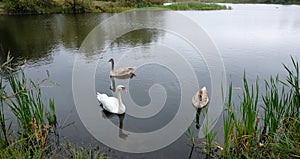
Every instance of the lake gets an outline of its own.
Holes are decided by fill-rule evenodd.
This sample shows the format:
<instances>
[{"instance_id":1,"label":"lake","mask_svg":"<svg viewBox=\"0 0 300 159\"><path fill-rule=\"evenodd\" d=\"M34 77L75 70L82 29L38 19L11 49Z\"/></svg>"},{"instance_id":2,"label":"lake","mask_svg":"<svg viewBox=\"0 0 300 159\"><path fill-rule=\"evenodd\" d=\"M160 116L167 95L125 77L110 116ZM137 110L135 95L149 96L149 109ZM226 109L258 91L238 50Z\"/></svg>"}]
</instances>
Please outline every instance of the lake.
<instances>
[{"instance_id":1,"label":"lake","mask_svg":"<svg viewBox=\"0 0 300 159\"><path fill-rule=\"evenodd\" d=\"M112 158L189 158L191 149L190 142L184 131L189 127L196 136L199 131L191 121L195 118L194 108L191 103L192 96L199 88L206 86L210 97L217 92L222 92L219 86L214 85L213 80L223 81L214 77L226 78L227 84L232 80L235 95L241 93L243 75L245 70L249 83L254 83L258 76L262 93L264 80L278 73L283 79L286 73L281 63L291 66L290 56L294 56L299 62L300 52L300 5L226 4L231 6L233 10L213 11L136 11L120 14L88 14L72 15L64 14L25 16L0 16L0 46L2 62L9 49L16 62L26 59L26 63L23 67L27 76L34 80L41 80L47 77L45 70L49 70L51 79L55 84L48 83L42 85L44 98L54 98L56 107L59 129L60 143L69 142L73 144L84 146L89 145L95 146ZM116 67L127 66L137 66L136 76L131 79L114 79L115 85L122 84L128 88L129 93L122 93L122 97L127 110L126 115L120 116L104 113L96 99L96 91L110 95L116 94L111 90L112 80L108 77L112 65L107 61L113 57L116 62ZM149 134L157 131L160 136L136 137L140 134ZM213 50L216 55L205 52L206 42ZM212 98L207 108L213 108L216 98ZM221 120L216 123L214 130L221 130ZM201 154L194 151L190 158L199 158ZM152 146L159 142L157 150L150 152ZM179 124L171 124L170 129L165 129L166 125L175 121ZM222 72L215 76L211 71L215 69ZM216 139L222 143L222 135L218 135ZM124 32L125 25L133 30ZM182 114L182 118L174 120L178 115ZM200 123L205 119L202 115ZM130 22L136 20L135 25ZM224 66L220 71L219 66ZM134 153L126 153L136 150Z\"/></svg>"}]
</instances>

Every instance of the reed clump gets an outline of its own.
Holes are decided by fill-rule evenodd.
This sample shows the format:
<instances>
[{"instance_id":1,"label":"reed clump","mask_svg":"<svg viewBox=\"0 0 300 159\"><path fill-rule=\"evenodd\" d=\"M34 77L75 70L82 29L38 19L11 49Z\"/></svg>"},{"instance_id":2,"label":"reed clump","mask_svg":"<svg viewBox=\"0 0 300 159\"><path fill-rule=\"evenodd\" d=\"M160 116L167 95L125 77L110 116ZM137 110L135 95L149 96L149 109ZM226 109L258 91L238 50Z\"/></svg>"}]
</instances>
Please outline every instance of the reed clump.
<instances>
[{"instance_id":1,"label":"reed clump","mask_svg":"<svg viewBox=\"0 0 300 159\"><path fill-rule=\"evenodd\" d=\"M300 79L299 72L299 63L291 56L292 68L283 65L288 74L284 81L280 79L278 75L275 77L271 76L269 80L265 80L265 93L260 96L263 102L259 105L262 109L259 115L258 102L259 87L257 81L254 88L252 85L250 92L246 76L244 76L244 91L241 98L240 109L236 110L232 102L232 84L229 88L229 94L224 115L224 144L224 150L220 152L220 157L229 157L256 158L291 158L300 157L300 139L299 135L300 125L300 108L299 83Z\"/></svg>"},{"instance_id":2,"label":"reed clump","mask_svg":"<svg viewBox=\"0 0 300 159\"><path fill-rule=\"evenodd\" d=\"M0 70L2 75L0 80L0 93L1 97L0 104L0 124L1 128L0 139L0 158L41 158L47 151L49 144L49 136L55 126L56 122L54 100L50 99L48 105L44 104L41 92L39 85L47 81L49 77L39 82L34 82L26 78L24 72L16 66L12 66L12 58L8 55L6 62L1 65Z\"/></svg>"},{"instance_id":3,"label":"reed clump","mask_svg":"<svg viewBox=\"0 0 300 159\"><path fill-rule=\"evenodd\" d=\"M300 158L300 86L299 63L291 56L292 65L291 69L287 65L283 65L287 73L287 75L284 80L281 80L278 75L274 77L272 75L269 80L265 80L264 91L266 93L260 94L258 82L258 79L254 85L249 85L245 73L243 80L243 92L240 96L240 103L236 104L232 99L233 89L232 82L229 86L228 95L225 105L225 109L223 113L223 144L207 144L203 146L210 146L210 148L204 148L211 150L208 155L207 151L203 151L210 157L219 158ZM208 138L216 132L207 132Z\"/></svg>"},{"instance_id":4,"label":"reed clump","mask_svg":"<svg viewBox=\"0 0 300 159\"><path fill-rule=\"evenodd\" d=\"M23 159L32 158L38 159L43 158L93 158L102 159L107 157L97 149L69 146L71 145L66 146L62 143L59 143L59 136L55 108L55 104L53 99L49 99L48 102L44 100L41 92L40 85L46 82L51 82L49 72L47 72L47 78L37 82L28 79L20 66L24 64L24 63L13 64L13 57L12 59L8 53L7 60L0 65L0 72L1 76L0 81L0 158L25 158Z\"/></svg>"}]
</instances>

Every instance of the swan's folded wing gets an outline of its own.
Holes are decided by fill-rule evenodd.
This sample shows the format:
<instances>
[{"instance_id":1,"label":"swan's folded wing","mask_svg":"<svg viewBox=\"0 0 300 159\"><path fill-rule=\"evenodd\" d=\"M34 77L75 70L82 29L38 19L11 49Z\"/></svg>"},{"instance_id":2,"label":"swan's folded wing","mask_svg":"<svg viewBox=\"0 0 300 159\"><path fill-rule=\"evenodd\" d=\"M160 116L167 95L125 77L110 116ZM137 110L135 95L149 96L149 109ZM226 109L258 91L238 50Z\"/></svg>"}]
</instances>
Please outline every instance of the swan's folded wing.
<instances>
[{"instance_id":1,"label":"swan's folded wing","mask_svg":"<svg viewBox=\"0 0 300 159\"><path fill-rule=\"evenodd\" d=\"M199 92L198 90L194 96L193 96L192 100L192 104L197 108L199 107L199 101L200 103L199 96Z\"/></svg>"},{"instance_id":2,"label":"swan's folded wing","mask_svg":"<svg viewBox=\"0 0 300 159\"><path fill-rule=\"evenodd\" d=\"M109 97L105 94L101 94L97 92L97 99L100 100L98 101L102 103L104 109L112 113L119 113L119 102L117 98L115 97Z\"/></svg>"},{"instance_id":3,"label":"swan's folded wing","mask_svg":"<svg viewBox=\"0 0 300 159\"><path fill-rule=\"evenodd\" d=\"M105 100L104 100L102 104L103 104L103 108L108 111L112 113L118 113L119 103L117 98L113 97L109 97Z\"/></svg>"},{"instance_id":4,"label":"swan's folded wing","mask_svg":"<svg viewBox=\"0 0 300 159\"><path fill-rule=\"evenodd\" d=\"M99 101L100 102L103 104L102 101L106 99L107 98L109 97L105 94L102 94L98 92L97 93L97 98Z\"/></svg>"},{"instance_id":5,"label":"swan's folded wing","mask_svg":"<svg viewBox=\"0 0 300 159\"><path fill-rule=\"evenodd\" d=\"M131 67L126 67L124 68L120 68L114 71L115 74L118 75L125 75L133 73L135 70L135 68Z\"/></svg>"}]
</instances>

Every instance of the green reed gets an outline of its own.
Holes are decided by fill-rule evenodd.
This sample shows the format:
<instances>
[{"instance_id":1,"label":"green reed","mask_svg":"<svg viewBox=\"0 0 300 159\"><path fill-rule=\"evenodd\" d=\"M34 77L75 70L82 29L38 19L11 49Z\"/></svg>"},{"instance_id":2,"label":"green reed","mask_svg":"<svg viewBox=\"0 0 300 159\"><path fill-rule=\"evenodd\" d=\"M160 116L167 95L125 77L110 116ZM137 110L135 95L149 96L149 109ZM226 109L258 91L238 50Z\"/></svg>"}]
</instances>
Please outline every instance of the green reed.
<instances>
[{"instance_id":1,"label":"green reed","mask_svg":"<svg viewBox=\"0 0 300 159\"><path fill-rule=\"evenodd\" d=\"M300 157L300 133L300 119L299 115L300 111L299 80L299 64L291 57L293 68L290 68L285 65L283 65L288 74L285 81L280 80L278 75L275 77L271 76L269 80L265 80L265 93L260 96L264 102L260 105L263 110L260 117L258 108L259 90L258 81L257 79L255 85L249 85L245 73L243 80L243 92L240 98L239 109L235 110L232 100L232 85L230 83L227 101L225 103L225 110L223 114L223 126L224 140L223 147L224 147L218 157L223 158L233 158L237 157L250 158L281 158L285 157L290 158ZM261 118L263 119L259 125L259 123Z\"/></svg>"},{"instance_id":2,"label":"green reed","mask_svg":"<svg viewBox=\"0 0 300 159\"><path fill-rule=\"evenodd\" d=\"M299 81L299 67L298 62L295 61L293 57L290 58L293 64L293 69L288 68L286 65L283 65L288 74L285 81L280 80L278 75L274 78L270 77L269 81L265 81L266 92L263 97L264 105L264 129L263 129L265 133L276 133L276 131L279 127L284 119L291 117L299 118L300 108L300 104Z\"/></svg>"},{"instance_id":3,"label":"green reed","mask_svg":"<svg viewBox=\"0 0 300 159\"><path fill-rule=\"evenodd\" d=\"M36 143L36 137L34 134L30 134L32 135L26 137L21 137L15 140L12 140L9 145L0 149L0 158L23 159L34 158L36 159L45 158L45 154L46 147L44 147L44 145Z\"/></svg>"},{"instance_id":4,"label":"green reed","mask_svg":"<svg viewBox=\"0 0 300 159\"><path fill-rule=\"evenodd\" d=\"M290 113L289 115L299 118L300 118L300 75L299 71L300 71L299 67L299 63L292 57L291 56L291 60L294 68L292 69L288 68L287 66L283 64L284 67L288 74L285 81L282 82L284 85L290 88L289 93L291 97L290 106L291 107L289 113Z\"/></svg>"},{"instance_id":5,"label":"green reed","mask_svg":"<svg viewBox=\"0 0 300 159\"><path fill-rule=\"evenodd\" d=\"M9 145L9 132L11 125L12 124L7 125L7 120L5 114L4 103L4 99L6 94L5 89L6 85L3 85L3 78L1 75L0 82L0 99L0 117L1 131L0 135L1 139L0 144L1 142L1 147L4 147ZM9 67L12 61L12 59L8 54L6 61L0 65L0 71L4 71L6 69L10 70L10 67Z\"/></svg>"},{"instance_id":6,"label":"green reed","mask_svg":"<svg viewBox=\"0 0 300 159\"><path fill-rule=\"evenodd\" d=\"M214 131L210 130L211 126L209 123L209 121L207 118L205 125L204 124L203 134L204 132L206 142L204 142L205 148L204 152L209 156L212 157L214 156L214 153L216 149L216 144L214 143L216 135L217 135L217 131ZM207 117L208 112L208 108L206 108L208 107L204 108L204 112L202 111L205 117L206 115ZM215 119L212 124L213 124L217 121Z\"/></svg>"},{"instance_id":7,"label":"green reed","mask_svg":"<svg viewBox=\"0 0 300 159\"><path fill-rule=\"evenodd\" d=\"M244 86L244 90L243 95L241 99L240 108L240 113L242 118L241 118L240 122L243 130L239 132L241 135L248 135L252 134L255 130L255 123L257 116L258 111L257 109L258 95L259 89L258 84L258 80L256 80L255 87L252 84L251 86L251 90L250 90L246 76L244 72L244 79L243 77Z\"/></svg>"},{"instance_id":8,"label":"green reed","mask_svg":"<svg viewBox=\"0 0 300 159\"><path fill-rule=\"evenodd\" d=\"M11 95L6 95L7 100L5 101L17 119L19 126L23 128L23 132L30 134L33 130L32 122L34 121L37 127L44 126L49 125L47 124L53 121L47 121L46 113L53 115L55 113L54 104L53 100L49 99L49 105L51 113L46 110L46 106L43 101L40 89L38 83L33 82L32 80L28 80L25 76L24 72L20 69L20 74L11 72L8 72L8 79L9 83L12 93Z\"/></svg>"},{"instance_id":9,"label":"green reed","mask_svg":"<svg viewBox=\"0 0 300 159\"><path fill-rule=\"evenodd\" d=\"M245 74L244 72L243 83L243 93L240 99L239 109L235 111L234 105L232 101L232 84L230 84L229 89L228 102L226 105L226 111L224 111L223 118L224 143L224 147L221 154L222 156L226 156L230 154L240 154L236 157L246 156L246 154L252 151L253 145L257 143L257 135L256 130L257 132L258 112L258 94L259 90L258 83L257 79L255 85L249 85ZM239 152L245 152L244 153Z\"/></svg>"},{"instance_id":10,"label":"green reed","mask_svg":"<svg viewBox=\"0 0 300 159\"><path fill-rule=\"evenodd\" d=\"M92 148L84 148L81 147L77 148L71 148L69 152L70 153L69 156L74 159L106 159L105 155L104 154L99 152L99 151L91 149Z\"/></svg>"},{"instance_id":11,"label":"green reed","mask_svg":"<svg viewBox=\"0 0 300 159\"><path fill-rule=\"evenodd\" d=\"M226 105L225 104L225 109L223 115L223 128L224 134L223 138L224 138L223 148L222 155L225 156L229 155L230 152L231 142L233 140L234 132L234 123L236 119L234 110L232 100L232 83L230 83L229 88L228 101ZM223 98L224 100L224 95Z\"/></svg>"},{"instance_id":12,"label":"green reed","mask_svg":"<svg viewBox=\"0 0 300 159\"><path fill-rule=\"evenodd\" d=\"M282 119L286 116L288 116L288 113L290 109L290 102L289 104L290 99L290 95L286 94L285 91L285 87L280 88L282 90L278 89L280 83L279 76L276 76L276 78L270 77L270 81L265 81L265 88L266 92L264 96L263 97L264 107L263 105L264 113L264 125L263 132L265 133L270 132L275 133L278 128L279 128L281 120Z\"/></svg>"},{"instance_id":13,"label":"green reed","mask_svg":"<svg viewBox=\"0 0 300 159\"><path fill-rule=\"evenodd\" d=\"M48 78L36 83L27 79L22 69L18 68L18 65L11 65L12 59L8 54L7 61L0 66L1 75L0 90L1 99L0 104L0 123L1 127L0 140L1 145L0 148L0 158L40 158L44 155L44 151L47 149L49 140L49 134L52 130L52 127L56 122L54 101L50 98L49 105L44 104L40 87L40 85L49 79L49 72L48 74ZM13 129L11 126L16 125Z\"/></svg>"},{"instance_id":14,"label":"green reed","mask_svg":"<svg viewBox=\"0 0 300 159\"><path fill-rule=\"evenodd\" d=\"M4 105L2 98L4 96L4 92L5 86L3 86L2 79L2 78L1 76L0 83L0 93L1 97L0 106L0 117L1 131L0 135L1 141L0 140L1 146L8 146L9 142L9 132L10 126L7 126L6 121L7 120L5 116L5 112Z\"/></svg>"},{"instance_id":15,"label":"green reed","mask_svg":"<svg viewBox=\"0 0 300 159\"><path fill-rule=\"evenodd\" d=\"M299 65L292 56L291 59L293 68L290 68L285 65L283 65L288 74L284 81L279 80L277 75L275 79L271 77L269 81L266 82L266 93L263 97L264 101L264 107L266 111L264 113L264 125L262 135L266 143L265 150L269 152L269 157L292 158L300 158L300 115L300 101L299 82L300 78L299 73Z\"/></svg>"}]
</instances>

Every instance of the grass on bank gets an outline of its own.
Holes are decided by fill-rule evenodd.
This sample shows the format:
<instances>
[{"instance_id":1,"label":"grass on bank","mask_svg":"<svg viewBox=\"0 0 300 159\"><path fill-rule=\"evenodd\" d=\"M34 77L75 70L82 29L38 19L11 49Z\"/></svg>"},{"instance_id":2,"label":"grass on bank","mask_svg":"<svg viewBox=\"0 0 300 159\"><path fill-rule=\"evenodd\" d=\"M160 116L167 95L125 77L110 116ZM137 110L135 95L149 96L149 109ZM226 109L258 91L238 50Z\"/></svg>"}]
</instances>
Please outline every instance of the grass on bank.
<instances>
[{"instance_id":1,"label":"grass on bank","mask_svg":"<svg viewBox=\"0 0 300 159\"><path fill-rule=\"evenodd\" d=\"M248 4L300 4L300 1L298 0L193 0L197 2L210 3L231 3ZM176 0L176 2L186 2L186 0ZM168 2L173 2L173 0L168 0Z\"/></svg>"},{"instance_id":2,"label":"grass on bank","mask_svg":"<svg viewBox=\"0 0 300 159\"><path fill-rule=\"evenodd\" d=\"M210 3L196 2L190 1L192 2L182 2L172 3L171 5L165 6L163 7L173 10L222 10L231 9L231 8L224 5L214 4L216 3Z\"/></svg>"}]
</instances>

